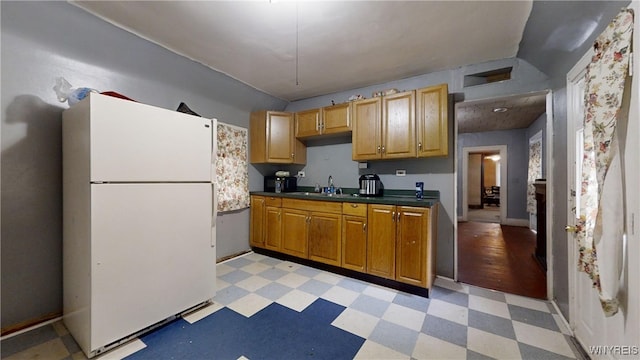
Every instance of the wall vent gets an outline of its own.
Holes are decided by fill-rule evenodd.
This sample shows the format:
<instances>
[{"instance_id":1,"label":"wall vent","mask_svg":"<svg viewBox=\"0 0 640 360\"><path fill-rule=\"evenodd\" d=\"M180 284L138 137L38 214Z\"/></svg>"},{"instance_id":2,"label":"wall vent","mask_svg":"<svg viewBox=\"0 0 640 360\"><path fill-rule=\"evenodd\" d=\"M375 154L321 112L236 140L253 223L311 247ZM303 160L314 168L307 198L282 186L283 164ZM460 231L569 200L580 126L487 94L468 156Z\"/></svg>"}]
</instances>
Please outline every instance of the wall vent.
<instances>
[{"instance_id":1,"label":"wall vent","mask_svg":"<svg viewBox=\"0 0 640 360\"><path fill-rule=\"evenodd\" d=\"M513 67L507 67L473 74L465 75L464 78L464 87L467 87L481 85L502 81L509 80L511 79L511 74Z\"/></svg>"}]
</instances>

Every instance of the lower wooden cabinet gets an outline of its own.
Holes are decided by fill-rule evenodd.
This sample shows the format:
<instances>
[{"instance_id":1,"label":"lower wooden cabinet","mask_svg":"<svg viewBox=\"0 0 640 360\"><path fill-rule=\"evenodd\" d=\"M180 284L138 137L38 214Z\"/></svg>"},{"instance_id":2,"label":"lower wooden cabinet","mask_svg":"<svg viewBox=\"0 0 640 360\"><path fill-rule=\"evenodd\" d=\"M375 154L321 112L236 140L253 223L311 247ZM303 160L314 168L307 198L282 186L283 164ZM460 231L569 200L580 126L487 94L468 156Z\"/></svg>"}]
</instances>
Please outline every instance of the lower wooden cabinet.
<instances>
[{"instance_id":1,"label":"lower wooden cabinet","mask_svg":"<svg viewBox=\"0 0 640 360\"><path fill-rule=\"evenodd\" d=\"M336 266L341 266L341 232L342 216L339 214L310 212L308 240L308 259Z\"/></svg>"},{"instance_id":2,"label":"lower wooden cabinet","mask_svg":"<svg viewBox=\"0 0 640 360\"><path fill-rule=\"evenodd\" d=\"M359 203L350 203L344 202L342 209L343 218L342 223L342 267L361 272L366 272L367 227L367 204Z\"/></svg>"},{"instance_id":3,"label":"lower wooden cabinet","mask_svg":"<svg viewBox=\"0 0 640 360\"><path fill-rule=\"evenodd\" d=\"M281 251L287 254L303 258L308 258L307 246L308 242L309 216L307 211L285 208L283 211L283 226L282 226L284 237L283 235Z\"/></svg>"},{"instance_id":4,"label":"lower wooden cabinet","mask_svg":"<svg viewBox=\"0 0 640 360\"><path fill-rule=\"evenodd\" d=\"M421 287L431 287L435 274L435 242L433 238L434 234L436 206L432 208L385 205L369 205L368 215L369 229L367 243L367 273L378 276Z\"/></svg>"},{"instance_id":5,"label":"lower wooden cabinet","mask_svg":"<svg viewBox=\"0 0 640 360\"><path fill-rule=\"evenodd\" d=\"M265 224L264 226L265 230L264 247L271 250L279 251L281 250L282 234L282 210L280 207L270 206L265 206Z\"/></svg>"},{"instance_id":6,"label":"lower wooden cabinet","mask_svg":"<svg viewBox=\"0 0 640 360\"><path fill-rule=\"evenodd\" d=\"M368 207L368 219L369 225L367 243L367 273L389 279L395 279L395 247L396 229L395 224L396 206L392 205L370 205Z\"/></svg>"},{"instance_id":7,"label":"lower wooden cabinet","mask_svg":"<svg viewBox=\"0 0 640 360\"><path fill-rule=\"evenodd\" d=\"M432 241L430 229L431 221L431 208L403 207L397 207L396 226L396 280L405 283L421 287L426 287L427 283L431 284L431 278L435 276L430 265L436 262L431 260L431 254L429 249Z\"/></svg>"},{"instance_id":8,"label":"lower wooden cabinet","mask_svg":"<svg viewBox=\"0 0 640 360\"><path fill-rule=\"evenodd\" d=\"M251 246L264 247L265 229L265 197L261 196L251 196L250 207L250 235L249 242Z\"/></svg>"},{"instance_id":9,"label":"lower wooden cabinet","mask_svg":"<svg viewBox=\"0 0 640 360\"><path fill-rule=\"evenodd\" d=\"M342 267L353 270L364 272L366 271L366 256L367 234L367 218L365 217L348 215L343 215L342 226Z\"/></svg>"},{"instance_id":10,"label":"lower wooden cabinet","mask_svg":"<svg viewBox=\"0 0 640 360\"><path fill-rule=\"evenodd\" d=\"M430 207L420 207L304 200L251 195L251 207L250 242L251 246L264 248L323 263L369 274L424 288L431 288L435 275L435 268L437 205Z\"/></svg>"}]
</instances>

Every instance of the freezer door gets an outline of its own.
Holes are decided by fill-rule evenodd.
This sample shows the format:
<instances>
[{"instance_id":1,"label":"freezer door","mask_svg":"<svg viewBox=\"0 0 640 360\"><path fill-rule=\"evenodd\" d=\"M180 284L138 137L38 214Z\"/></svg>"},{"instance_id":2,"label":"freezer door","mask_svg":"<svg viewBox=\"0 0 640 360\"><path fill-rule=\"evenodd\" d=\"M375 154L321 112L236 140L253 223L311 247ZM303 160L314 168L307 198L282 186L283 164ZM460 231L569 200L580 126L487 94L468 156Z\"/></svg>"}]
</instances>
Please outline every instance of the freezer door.
<instances>
[{"instance_id":1,"label":"freezer door","mask_svg":"<svg viewBox=\"0 0 640 360\"><path fill-rule=\"evenodd\" d=\"M183 181L211 181L212 126L211 120L108 96L91 94L90 123L91 182L160 182Z\"/></svg>"},{"instance_id":2,"label":"freezer door","mask_svg":"<svg viewBox=\"0 0 640 360\"><path fill-rule=\"evenodd\" d=\"M216 253L211 241L212 232L211 225L212 197L211 184L95 184L91 186L91 349L96 349L212 298L216 289Z\"/></svg>"}]
</instances>

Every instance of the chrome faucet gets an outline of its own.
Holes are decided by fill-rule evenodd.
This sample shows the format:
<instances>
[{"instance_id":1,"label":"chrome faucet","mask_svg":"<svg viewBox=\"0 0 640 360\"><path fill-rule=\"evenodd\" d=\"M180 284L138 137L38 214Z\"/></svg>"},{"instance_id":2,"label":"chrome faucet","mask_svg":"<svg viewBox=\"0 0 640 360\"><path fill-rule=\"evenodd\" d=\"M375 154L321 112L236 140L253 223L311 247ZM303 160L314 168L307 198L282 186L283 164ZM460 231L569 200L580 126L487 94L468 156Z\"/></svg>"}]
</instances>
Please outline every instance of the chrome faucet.
<instances>
[{"instance_id":1,"label":"chrome faucet","mask_svg":"<svg viewBox=\"0 0 640 360\"><path fill-rule=\"evenodd\" d=\"M328 195L332 195L335 193L335 189L333 181L333 177L330 175L329 174L328 183L328 187L327 191Z\"/></svg>"}]
</instances>

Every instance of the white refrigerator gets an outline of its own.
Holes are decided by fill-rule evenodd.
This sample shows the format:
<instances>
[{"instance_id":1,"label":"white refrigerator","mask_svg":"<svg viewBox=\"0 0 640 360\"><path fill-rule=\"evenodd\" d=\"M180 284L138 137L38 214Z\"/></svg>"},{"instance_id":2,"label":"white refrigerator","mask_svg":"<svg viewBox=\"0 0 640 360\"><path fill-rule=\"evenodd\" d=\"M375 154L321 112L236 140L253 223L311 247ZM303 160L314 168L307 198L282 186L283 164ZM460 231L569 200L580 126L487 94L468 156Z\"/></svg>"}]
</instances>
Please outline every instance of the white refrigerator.
<instances>
[{"instance_id":1,"label":"white refrigerator","mask_svg":"<svg viewBox=\"0 0 640 360\"><path fill-rule=\"evenodd\" d=\"M119 344L129 337L181 312L206 302L215 296L216 272L215 229L216 207L213 177L215 173L215 121L99 94L91 95L63 113L63 296L65 324L87 356L92 357Z\"/></svg>"}]
</instances>

